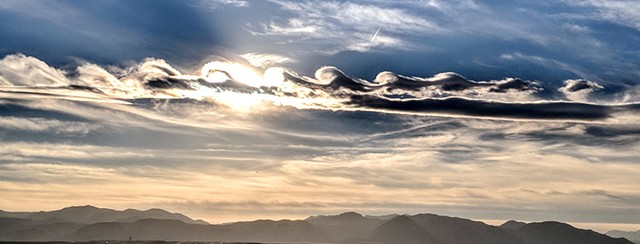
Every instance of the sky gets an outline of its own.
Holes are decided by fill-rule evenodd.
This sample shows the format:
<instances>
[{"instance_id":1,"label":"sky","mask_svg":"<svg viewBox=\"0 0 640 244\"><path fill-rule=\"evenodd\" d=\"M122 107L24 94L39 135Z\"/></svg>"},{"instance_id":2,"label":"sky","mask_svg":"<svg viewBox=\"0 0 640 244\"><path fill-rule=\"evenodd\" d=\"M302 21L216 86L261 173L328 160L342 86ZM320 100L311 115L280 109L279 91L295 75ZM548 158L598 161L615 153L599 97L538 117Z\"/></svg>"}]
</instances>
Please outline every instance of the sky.
<instances>
[{"instance_id":1,"label":"sky","mask_svg":"<svg viewBox=\"0 0 640 244\"><path fill-rule=\"evenodd\" d=\"M162 208L215 223L266 218L277 219L355 211L369 215L431 213L485 220L562 221L604 230L611 227L640 230L640 34L640 4L634 0L484 1L480 0L324 1L305 0L69 1L4 0L0 2L0 195L0 209L7 211L40 211L87 204L110 208Z\"/></svg>"}]
</instances>

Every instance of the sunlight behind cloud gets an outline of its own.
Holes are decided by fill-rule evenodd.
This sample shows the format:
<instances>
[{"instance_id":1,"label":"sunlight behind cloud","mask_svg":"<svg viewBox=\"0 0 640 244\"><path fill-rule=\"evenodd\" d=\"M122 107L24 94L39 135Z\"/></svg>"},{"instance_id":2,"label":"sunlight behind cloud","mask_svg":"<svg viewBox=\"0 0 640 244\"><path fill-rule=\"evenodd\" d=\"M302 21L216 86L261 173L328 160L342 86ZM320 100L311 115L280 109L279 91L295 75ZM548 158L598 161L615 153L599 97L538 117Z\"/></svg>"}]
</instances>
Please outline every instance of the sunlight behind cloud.
<instances>
[{"instance_id":1,"label":"sunlight behind cloud","mask_svg":"<svg viewBox=\"0 0 640 244\"><path fill-rule=\"evenodd\" d=\"M282 83L282 79L278 80L277 75L273 74L273 69L266 78L258 74L258 72L254 69L238 63L233 63L217 61L206 63L201 69L201 76L210 83L221 83L229 80L233 80L241 83L245 85L258 88L259 87L271 87L280 85Z\"/></svg>"}]
</instances>

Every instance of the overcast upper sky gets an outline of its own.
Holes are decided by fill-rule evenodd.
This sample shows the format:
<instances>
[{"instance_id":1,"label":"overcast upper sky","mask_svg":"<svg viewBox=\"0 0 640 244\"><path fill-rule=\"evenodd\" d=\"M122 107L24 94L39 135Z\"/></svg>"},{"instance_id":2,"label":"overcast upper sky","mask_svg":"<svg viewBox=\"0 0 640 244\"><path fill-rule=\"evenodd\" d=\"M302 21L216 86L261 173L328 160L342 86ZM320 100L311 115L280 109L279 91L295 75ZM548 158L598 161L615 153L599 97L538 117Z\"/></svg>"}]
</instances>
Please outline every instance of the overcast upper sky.
<instances>
[{"instance_id":1,"label":"overcast upper sky","mask_svg":"<svg viewBox=\"0 0 640 244\"><path fill-rule=\"evenodd\" d=\"M55 1L6 0L0 2L0 176L0 209L16 211L50 210L72 205L93 205L112 208L164 208L214 223L261 218L300 218L310 215L356 211L366 214L411 213L427 212L478 219L558 220L603 228L617 224L627 229L640 229L640 34L640 5L636 0L488 1L473 0L387 1L252 1L230 0L174 1Z\"/></svg>"}]
</instances>

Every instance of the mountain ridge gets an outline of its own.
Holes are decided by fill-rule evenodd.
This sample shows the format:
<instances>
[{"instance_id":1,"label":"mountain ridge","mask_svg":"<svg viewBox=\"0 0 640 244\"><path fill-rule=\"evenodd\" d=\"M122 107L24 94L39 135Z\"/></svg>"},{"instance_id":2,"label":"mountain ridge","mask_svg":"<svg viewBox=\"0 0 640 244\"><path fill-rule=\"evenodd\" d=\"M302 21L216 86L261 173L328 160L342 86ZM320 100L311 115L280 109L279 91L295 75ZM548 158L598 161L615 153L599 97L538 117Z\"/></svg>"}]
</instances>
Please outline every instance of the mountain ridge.
<instances>
[{"instance_id":1,"label":"mountain ridge","mask_svg":"<svg viewBox=\"0 0 640 244\"><path fill-rule=\"evenodd\" d=\"M48 211L26 212L9 212L0 210L0 217L20 218L34 220L49 222L49 223L62 222L88 224L104 222L134 222L141 219L147 219L151 218L160 219L173 219L180 220L186 223L201 224L209 224L202 220L195 220L190 218L185 215L178 213L172 213L162 209L154 208L146 210L127 209L122 211L105 208L100 208L90 205L84 205L82 206L72 206L63 208L58 210Z\"/></svg>"},{"instance_id":2,"label":"mountain ridge","mask_svg":"<svg viewBox=\"0 0 640 244\"><path fill-rule=\"evenodd\" d=\"M179 213L171 213L161 209L140 210L130 209L120 211L87 205L70 207L55 211L25 212L16 213L0 211L0 241L73 241L118 240L210 241L233 242L270 243L346 243L413 244L556 244L574 243L597 244L633 244L629 240L622 238L615 238L589 230L583 230L564 223L556 222L528 223L509 221L499 227L468 219L431 214L401 215L388 215L384 217L367 216L354 212L347 212L336 215L324 215L312 216L302 220L262 220L239 222L224 224L203 224ZM140 213L153 213L157 216L172 218L142 218ZM121 222L123 216L134 216ZM113 220L102 222L94 222L102 219Z\"/></svg>"}]
</instances>

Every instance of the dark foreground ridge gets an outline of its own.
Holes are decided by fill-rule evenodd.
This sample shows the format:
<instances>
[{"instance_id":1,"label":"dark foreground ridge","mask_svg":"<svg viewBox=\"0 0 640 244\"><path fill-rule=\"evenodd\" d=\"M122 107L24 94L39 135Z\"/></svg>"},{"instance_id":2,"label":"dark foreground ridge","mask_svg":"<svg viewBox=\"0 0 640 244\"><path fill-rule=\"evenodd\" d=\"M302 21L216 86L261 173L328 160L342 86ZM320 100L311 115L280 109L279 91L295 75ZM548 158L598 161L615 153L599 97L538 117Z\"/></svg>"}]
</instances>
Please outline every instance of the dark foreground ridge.
<instances>
[{"instance_id":1,"label":"dark foreground ridge","mask_svg":"<svg viewBox=\"0 0 640 244\"><path fill-rule=\"evenodd\" d=\"M82 207L72 207L50 212L20 213L0 212L0 242L5 243L55 243L118 244L231 243L350 243L411 244L561 244L571 243L592 244L633 244L625 238L615 238L589 230L578 229L565 223L551 222L526 223L511 221L501 226L494 226L466 219L429 214L407 215L391 215L387 218L365 216L352 212L331 216L315 216L302 220L263 220L217 225L211 225L195 221L181 214L174 214L158 209L145 211L133 210L118 211L86 206ZM150 211L160 218L144 218ZM129 216L130 212L138 215Z\"/></svg>"}]
</instances>

